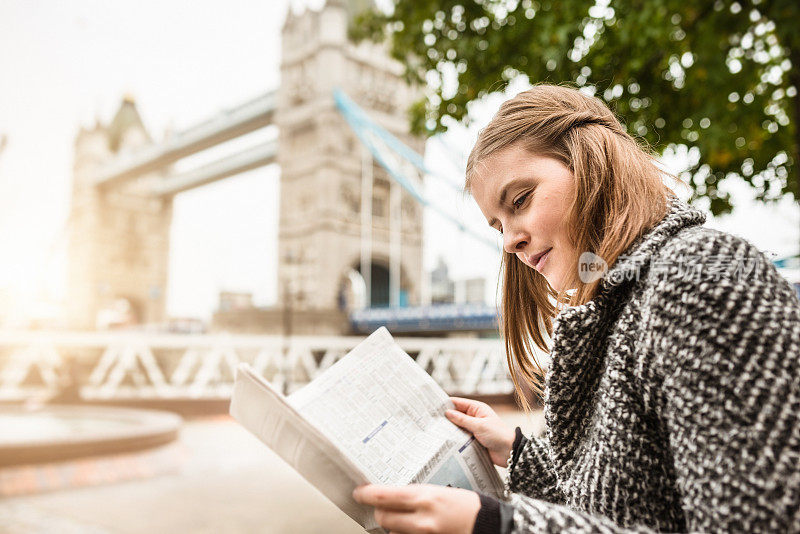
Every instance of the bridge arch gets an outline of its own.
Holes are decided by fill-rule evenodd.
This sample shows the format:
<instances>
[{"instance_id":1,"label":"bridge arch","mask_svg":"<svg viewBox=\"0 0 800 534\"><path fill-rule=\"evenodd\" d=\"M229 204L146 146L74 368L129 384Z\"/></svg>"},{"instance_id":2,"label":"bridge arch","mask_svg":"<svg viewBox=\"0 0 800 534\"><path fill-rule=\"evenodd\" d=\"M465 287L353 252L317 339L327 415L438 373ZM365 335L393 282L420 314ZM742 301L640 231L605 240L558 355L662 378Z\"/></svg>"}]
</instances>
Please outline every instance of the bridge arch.
<instances>
[{"instance_id":1,"label":"bridge arch","mask_svg":"<svg viewBox=\"0 0 800 534\"><path fill-rule=\"evenodd\" d=\"M370 290L366 292L366 280L362 273L362 267L359 258L354 258L350 263L348 269L340 276L339 308L348 311L365 307L387 307L391 305L390 271L390 263L388 258L380 257L374 258L370 266ZM409 296L414 294L413 282L406 272L406 267L400 266L400 295L398 303L400 307L410 305Z\"/></svg>"}]
</instances>

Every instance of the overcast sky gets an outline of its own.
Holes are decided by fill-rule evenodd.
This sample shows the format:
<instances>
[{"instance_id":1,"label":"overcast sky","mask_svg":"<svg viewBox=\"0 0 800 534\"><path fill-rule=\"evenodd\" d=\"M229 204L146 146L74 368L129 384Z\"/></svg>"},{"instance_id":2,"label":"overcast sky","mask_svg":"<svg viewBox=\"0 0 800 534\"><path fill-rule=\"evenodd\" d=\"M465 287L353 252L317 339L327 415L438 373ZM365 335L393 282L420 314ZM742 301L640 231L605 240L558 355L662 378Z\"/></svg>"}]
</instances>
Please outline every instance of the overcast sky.
<instances>
[{"instance_id":1,"label":"overcast sky","mask_svg":"<svg viewBox=\"0 0 800 534\"><path fill-rule=\"evenodd\" d=\"M0 0L0 134L9 137L0 161L0 296L45 300L63 296L64 255L74 139L80 125L90 126L98 116L105 123L112 117L124 95L133 95L148 130L159 140L168 128L180 129L278 86L280 31L288 0L164 1L43 0L36 2ZM172 316L210 317L220 290L252 291L259 305L275 303L277 232L278 169L273 165L179 195L175 200L167 309ZM798 251L800 215L789 200L777 206L761 206L749 201L750 191L741 185L733 189L741 206L735 215L710 222L712 226L744 236L763 249L780 256ZM425 264L431 269L439 255L444 256L454 277L490 276L487 297L496 282L497 254L460 233L426 209ZM428 142L427 162L456 183L461 179L459 166L475 135L475 130L455 132L446 138L447 152L440 143ZM465 217L478 234L491 236L473 203L433 180L429 192L453 214ZM477 126L486 121L503 97L496 97L476 108ZM671 160L673 167L680 165L680 157Z\"/></svg>"}]
</instances>

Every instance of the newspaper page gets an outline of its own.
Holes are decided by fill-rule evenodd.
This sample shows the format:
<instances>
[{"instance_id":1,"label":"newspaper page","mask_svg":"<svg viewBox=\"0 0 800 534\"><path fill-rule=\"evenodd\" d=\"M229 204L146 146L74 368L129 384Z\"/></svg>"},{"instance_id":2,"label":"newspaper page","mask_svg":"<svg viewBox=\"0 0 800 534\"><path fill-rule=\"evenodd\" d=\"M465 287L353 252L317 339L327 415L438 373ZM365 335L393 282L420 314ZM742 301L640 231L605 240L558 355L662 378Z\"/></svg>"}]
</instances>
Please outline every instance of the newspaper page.
<instances>
[{"instance_id":1,"label":"newspaper page","mask_svg":"<svg viewBox=\"0 0 800 534\"><path fill-rule=\"evenodd\" d=\"M367 478L361 470L344 454L286 402L286 398L246 364L239 364L229 411L235 419L274 451L345 513L371 533L385 533L375 521L372 508L358 503L352 498L352 492L357 486L374 481Z\"/></svg>"},{"instance_id":2,"label":"newspaper page","mask_svg":"<svg viewBox=\"0 0 800 534\"><path fill-rule=\"evenodd\" d=\"M385 532L375 522L372 508L358 504L351 496L355 487L367 483L402 485L413 483L428 483L468 489L502 499L503 485L487 451L469 434L446 419L443 412L454 407L447 395L425 371L395 343L388 331L383 326L310 383L287 398L283 396L245 363L238 367L230 408L231 415L266 444L343 511L370 532Z\"/></svg>"},{"instance_id":3,"label":"newspaper page","mask_svg":"<svg viewBox=\"0 0 800 534\"><path fill-rule=\"evenodd\" d=\"M289 403L335 444L369 479L383 484L402 485L413 483L428 483L467 489L502 499L503 484L487 452L472 436L449 421L443 414L454 407L448 396L416 362L398 346L386 328L382 326L345 356L309 384L288 397Z\"/></svg>"}]
</instances>

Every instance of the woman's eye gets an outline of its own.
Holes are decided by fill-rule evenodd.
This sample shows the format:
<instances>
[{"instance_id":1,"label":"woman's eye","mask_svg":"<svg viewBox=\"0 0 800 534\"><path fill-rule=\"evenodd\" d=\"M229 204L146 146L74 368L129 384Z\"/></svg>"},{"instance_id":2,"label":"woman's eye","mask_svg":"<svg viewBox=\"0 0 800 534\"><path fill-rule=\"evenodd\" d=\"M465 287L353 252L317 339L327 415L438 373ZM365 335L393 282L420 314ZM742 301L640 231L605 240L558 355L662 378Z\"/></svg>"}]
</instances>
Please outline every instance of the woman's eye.
<instances>
[{"instance_id":1,"label":"woman's eye","mask_svg":"<svg viewBox=\"0 0 800 534\"><path fill-rule=\"evenodd\" d=\"M530 193L525 193L513 202L513 206L516 208L522 207L521 206L527 198L529 194Z\"/></svg>"}]
</instances>

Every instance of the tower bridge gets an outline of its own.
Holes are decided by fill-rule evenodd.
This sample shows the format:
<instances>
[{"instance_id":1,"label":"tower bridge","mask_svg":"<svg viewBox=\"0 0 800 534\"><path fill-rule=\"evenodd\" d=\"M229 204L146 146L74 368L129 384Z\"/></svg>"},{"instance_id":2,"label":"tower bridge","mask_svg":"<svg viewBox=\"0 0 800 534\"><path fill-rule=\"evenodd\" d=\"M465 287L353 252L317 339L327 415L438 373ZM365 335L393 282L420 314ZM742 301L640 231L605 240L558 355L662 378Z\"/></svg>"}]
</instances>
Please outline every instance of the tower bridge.
<instances>
[{"instance_id":1,"label":"tower bridge","mask_svg":"<svg viewBox=\"0 0 800 534\"><path fill-rule=\"evenodd\" d=\"M440 338L406 337L400 344L450 392L468 395L507 395L512 389L500 340L441 339L452 330L496 331L496 309L484 305L432 307L422 263L423 207L431 207L424 195L421 177L426 174L420 154L425 140L409 134L406 110L417 95L401 78L402 66L390 58L381 44L349 42L347 35L352 6L343 0L328 0L320 10L288 15L282 29L281 86L157 142L145 128L133 98L125 98L111 122L81 129L76 138L71 212L68 227L68 315L72 332L52 333L0 333L0 400L52 394L68 383L81 387L71 393L84 400L155 399L226 399L237 362L248 361L288 392L303 384L345 354L360 339L349 335L368 333L384 323L398 334L438 333ZM284 303L281 308L252 310L244 317L233 312L216 318L231 333L253 320L251 335L172 335L94 331L99 314L124 298L139 324L164 323L170 228L175 195L270 163L279 165L278 282ZM178 168L192 156L233 141L254 137L261 141L188 170Z\"/></svg>"},{"instance_id":2,"label":"tower bridge","mask_svg":"<svg viewBox=\"0 0 800 534\"><path fill-rule=\"evenodd\" d=\"M382 45L366 42L356 45L347 38L349 20L355 7L342 0L328 0L320 11L289 12L282 29L281 86L157 142L146 131L133 99L125 99L111 123L81 130L77 136L69 248L69 317L75 329L95 329L98 313L123 298L130 303L136 323L165 323L166 280L173 196L264 165L277 164L280 169L280 189L278 241L278 285L283 308L252 310L250 314L218 312L215 322L228 330L284 334L288 323L297 334L345 334L357 331L347 312L360 307L359 324L397 312L382 310L371 316L370 307L421 308L416 314L423 319L430 299L422 263L422 216L426 201L420 194L424 140L409 134L406 111L417 94L401 77L402 66L389 57ZM175 171L175 164L209 149L269 128L278 134L234 153L183 172ZM497 312L489 306L477 311L480 322L450 321L452 330L474 329L477 323L492 330ZM463 312L475 316L475 307Z\"/></svg>"},{"instance_id":3,"label":"tower bridge","mask_svg":"<svg viewBox=\"0 0 800 534\"><path fill-rule=\"evenodd\" d=\"M352 300L360 282L365 305L418 305L423 303L422 240L422 205L370 156L335 104L334 89L348 93L377 125L413 151L421 152L424 141L409 134L405 112L416 93L401 78L402 67L386 54L382 46L369 43L353 44L346 36L352 7L346 1L329 0L321 10L288 15L282 29L281 86L242 104L220 112L200 123L156 143L145 129L133 99L125 99L112 122L81 130L77 137L69 248L69 315L74 329L94 329L98 313L120 299L128 300L138 323L163 323L166 319L165 302L170 228L174 195L262 166L277 163L280 168L278 276L283 299L291 298L296 333L344 334L349 331L347 316L341 306L345 294ZM278 130L275 137L187 171L174 171L176 162L268 127ZM262 314L263 332L277 332L284 320L285 311L275 309Z\"/></svg>"}]
</instances>

